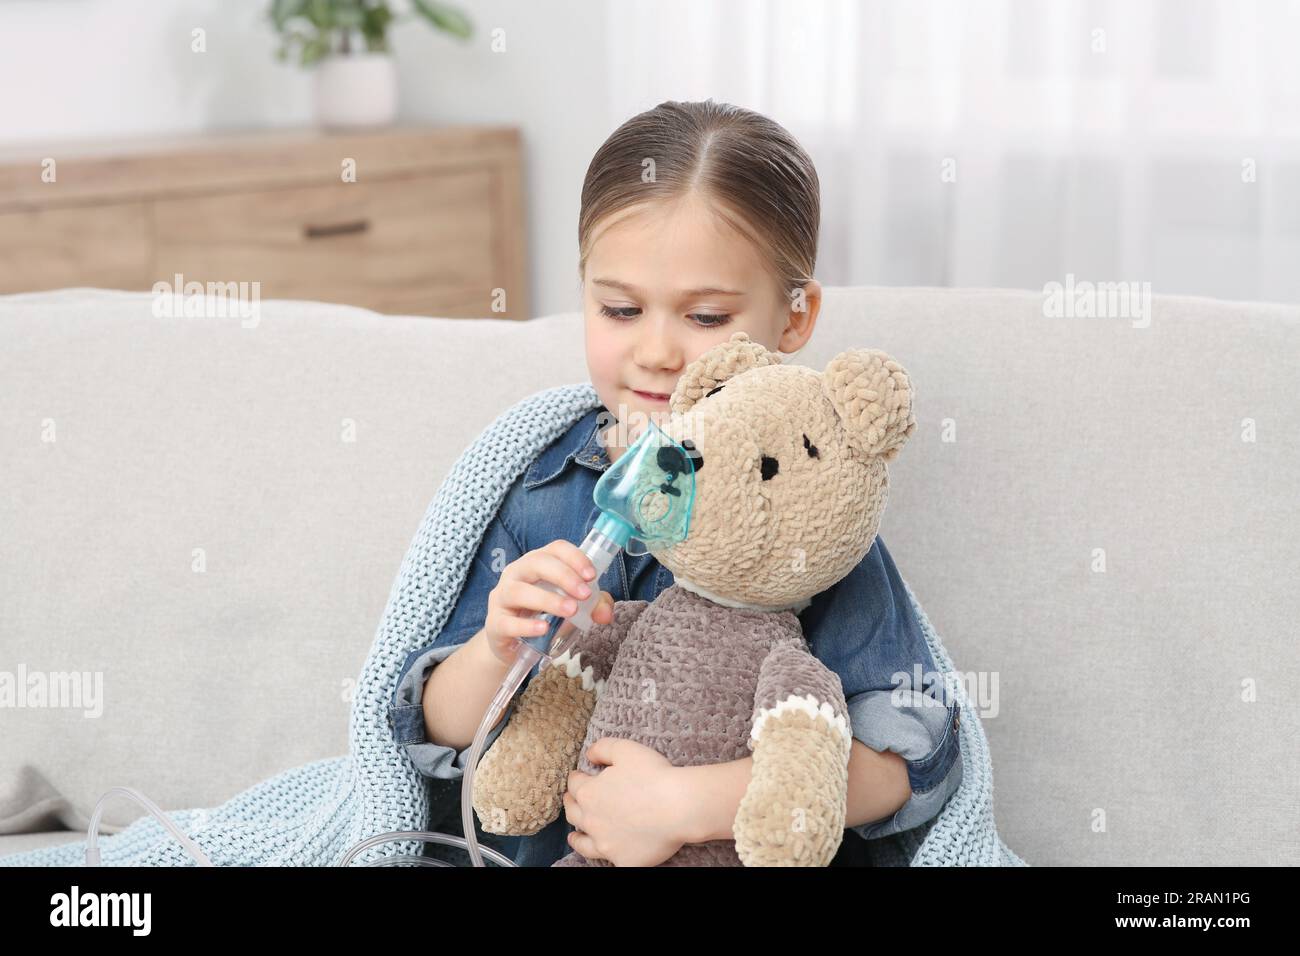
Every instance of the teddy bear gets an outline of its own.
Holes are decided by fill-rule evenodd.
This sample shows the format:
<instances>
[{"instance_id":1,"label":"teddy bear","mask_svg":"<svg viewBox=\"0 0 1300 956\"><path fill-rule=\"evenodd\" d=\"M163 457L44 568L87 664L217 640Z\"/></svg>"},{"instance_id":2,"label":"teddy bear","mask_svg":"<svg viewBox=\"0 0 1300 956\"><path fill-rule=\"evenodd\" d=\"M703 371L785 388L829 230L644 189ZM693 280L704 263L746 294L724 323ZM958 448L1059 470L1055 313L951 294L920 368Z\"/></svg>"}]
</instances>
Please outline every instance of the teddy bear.
<instances>
[{"instance_id":1,"label":"teddy bear","mask_svg":"<svg viewBox=\"0 0 1300 956\"><path fill-rule=\"evenodd\" d=\"M751 778L738 809L731 839L684 845L661 866L827 866L844 836L851 732L840 678L812 655L796 615L858 565L873 545L888 495L887 467L915 429L912 386L905 370L884 351L849 349L833 358L823 371L782 362L781 357L739 331L686 366L670 399L663 431L690 452L697 482L689 532L685 539L651 551L676 579L654 599L616 602L611 623L593 626L542 666L519 697L515 713L478 765L471 800L486 833L532 835L559 817L570 772L600 773L587 758L587 749L600 737L630 738L658 751L675 766L696 766L753 757ZM613 865L572 851L554 866Z\"/></svg>"}]
</instances>

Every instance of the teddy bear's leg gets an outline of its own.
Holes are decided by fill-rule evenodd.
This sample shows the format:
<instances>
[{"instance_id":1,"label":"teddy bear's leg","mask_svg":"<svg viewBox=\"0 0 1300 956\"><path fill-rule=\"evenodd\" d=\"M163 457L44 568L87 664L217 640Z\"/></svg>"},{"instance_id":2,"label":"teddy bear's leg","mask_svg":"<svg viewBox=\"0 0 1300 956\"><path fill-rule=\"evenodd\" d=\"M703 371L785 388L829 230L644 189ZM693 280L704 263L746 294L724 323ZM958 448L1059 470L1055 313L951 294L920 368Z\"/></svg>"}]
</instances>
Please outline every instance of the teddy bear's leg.
<instances>
[{"instance_id":1,"label":"teddy bear's leg","mask_svg":"<svg viewBox=\"0 0 1300 956\"><path fill-rule=\"evenodd\" d=\"M778 644L765 659L760 670L749 746L753 752L752 778L737 812L733 829L737 852L745 866L828 866L842 841L846 816L848 765L852 737L840 679L800 644L792 641Z\"/></svg>"},{"instance_id":2,"label":"teddy bear's leg","mask_svg":"<svg viewBox=\"0 0 1300 956\"><path fill-rule=\"evenodd\" d=\"M560 816L569 773L576 768L590 717L619 645L648 601L616 602L613 619L609 625L593 625L573 647L544 665L522 693L507 724L481 760L474 774L472 802L485 832L506 835L533 835Z\"/></svg>"}]
</instances>

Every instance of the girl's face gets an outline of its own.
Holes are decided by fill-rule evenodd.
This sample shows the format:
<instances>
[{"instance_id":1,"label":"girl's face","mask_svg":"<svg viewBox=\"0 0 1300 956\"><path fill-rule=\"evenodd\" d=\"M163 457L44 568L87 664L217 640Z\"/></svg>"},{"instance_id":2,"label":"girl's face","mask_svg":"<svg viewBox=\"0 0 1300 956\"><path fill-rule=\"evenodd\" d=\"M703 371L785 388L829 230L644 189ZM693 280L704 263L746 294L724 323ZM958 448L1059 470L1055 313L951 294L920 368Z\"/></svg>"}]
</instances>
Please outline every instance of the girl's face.
<instances>
[{"instance_id":1,"label":"girl's face","mask_svg":"<svg viewBox=\"0 0 1300 956\"><path fill-rule=\"evenodd\" d=\"M631 412L660 424L669 414L668 400L684 367L712 346L727 341L735 331L746 331L751 339L774 351L795 352L811 337L822 294L816 280L805 286L803 308L795 308L795 302L778 284L750 241L738 234L693 194L679 203L646 203L622 211L596 226L583 277L586 353L591 380L604 406L622 423Z\"/></svg>"}]
</instances>

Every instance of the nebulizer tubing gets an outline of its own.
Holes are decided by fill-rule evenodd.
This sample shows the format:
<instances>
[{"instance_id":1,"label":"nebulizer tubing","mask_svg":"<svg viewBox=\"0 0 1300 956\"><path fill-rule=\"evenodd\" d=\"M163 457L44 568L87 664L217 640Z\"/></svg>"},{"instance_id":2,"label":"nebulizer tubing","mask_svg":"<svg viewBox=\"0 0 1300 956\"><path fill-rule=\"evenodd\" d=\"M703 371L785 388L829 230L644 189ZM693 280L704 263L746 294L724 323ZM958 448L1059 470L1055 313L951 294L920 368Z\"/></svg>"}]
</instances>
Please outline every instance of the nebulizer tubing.
<instances>
[{"instance_id":1,"label":"nebulizer tubing","mask_svg":"<svg viewBox=\"0 0 1300 956\"><path fill-rule=\"evenodd\" d=\"M88 826L85 862L87 866L101 866L100 853L97 844L99 825L105 803L111 796L120 795L130 797L140 804L156 818L176 839L199 865L210 867L214 865L201 848L174 823L154 801L130 787L114 786L101 795L95 806Z\"/></svg>"},{"instance_id":2,"label":"nebulizer tubing","mask_svg":"<svg viewBox=\"0 0 1300 956\"><path fill-rule=\"evenodd\" d=\"M88 828L85 865L98 867L102 863L97 843L99 824L105 802L112 796L119 795L130 797L146 808L176 839L200 867L212 867L216 866L199 846L176 825L154 801L131 787L114 786L104 793L95 806ZM458 836L427 831L395 831L366 839L349 850L338 866L348 866L354 858L373 846L401 839L410 839L441 843L466 848L468 841ZM381 857L361 865L367 866L392 865L397 862L433 866L452 866L453 864L431 857L404 856L395 858ZM484 850L489 858L501 865L514 866L514 862L496 850L489 847Z\"/></svg>"},{"instance_id":3,"label":"nebulizer tubing","mask_svg":"<svg viewBox=\"0 0 1300 956\"><path fill-rule=\"evenodd\" d=\"M468 842L467 848L473 866L480 867L484 865L475 832L472 800L473 778L486 738L527 676L538 662L545 663L560 655L571 643L572 631L568 632L558 647L553 643L566 620L543 611L531 616L550 623L546 633L535 638L519 638L515 660L486 711L474 738L462 780L462 826ZM579 548L595 565L594 581L598 581L630 537L633 529L620 519L603 512ZM578 605L577 610L567 620L584 633L593 624L590 615L600 597L599 588L593 588L592 594ZM540 587L561 594L565 594L564 588L544 582Z\"/></svg>"},{"instance_id":4,"label":"nebulizer tubing","mask_svg":"<svg viewBox=\"0 0 1300 956\"><path fill-rule=\"evenodd\" d=\"M641 435L600 478L592 495L601 512L580 548L596 568L596 582L631 540L639 540L648 550L652 544L666 545L686 539L695 495L696 455L665 434L652 420ZM593 624L590 614L601 597L598 587L567 619L543 611L532 616L550 624L545 634L518 640L516 657L486 711L473 740L462 781L462 820L464 836L428 831L394 831L372 836L350 848L338 865L347 866L366 849L397 840L429 841L466 849L474 867L484 866L484 855L502 867L518 865L493 848L480 848L474 830L473 777L488 735L534 666L555 659L577 643L574 630L585 633ZM184 834L153 801L128 787L113 787L99 799L89 825L85 864L100 866L97 833L104 802L115 793L136 799L161 822L201 867L214 865L193 840ZM437 866L453 865L435 858L419 856L381 857L362 865L370 866L407 864ZM565 595L565 588L544 582L538 586Z\"/></svg>"}]
</instances>

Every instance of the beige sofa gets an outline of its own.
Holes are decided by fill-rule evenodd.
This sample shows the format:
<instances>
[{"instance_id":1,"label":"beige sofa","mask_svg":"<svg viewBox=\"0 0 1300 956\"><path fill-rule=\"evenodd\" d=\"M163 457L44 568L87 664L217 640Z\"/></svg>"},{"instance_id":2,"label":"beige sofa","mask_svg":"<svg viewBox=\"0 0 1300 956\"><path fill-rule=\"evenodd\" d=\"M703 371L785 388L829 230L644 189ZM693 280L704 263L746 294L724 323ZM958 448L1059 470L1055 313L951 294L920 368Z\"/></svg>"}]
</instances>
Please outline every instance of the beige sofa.
<instances>
[{"instance_id":1,"label":"beige sofa","mask_svg":"<svg viewBox=\"0 0 1300 956\"><path fill-rule=\"evenodd\" d=\"M80 839L95 799L112 785L133 785L168 809L214 806L279 770L346 752L349 697L407 545L442 476L469 441L511 402L552 385L586 379L579 313L521 323L394 317L320 303L264 301L255 327L236 318L155 318L149 295L80 289L0 297L0 671L47 688L69 674L61 707L28 695L0 710L0 854ZM830 288L813 342L793 360L818 367L847 346L883 347L906 365L916 385L919 430L891 470L893 491L881 532L976 698L993 755L997 822L1007 845L1034 864L1299 864L1300 760L1292 690L1300 680L1296 623L1300 618L1300 309L1156 295L1147 324L1125 318L1055 317L1039 291ZM143 811L120 799L107 805L104 833L120 829Z\"/></svg>"}]
</instances>

